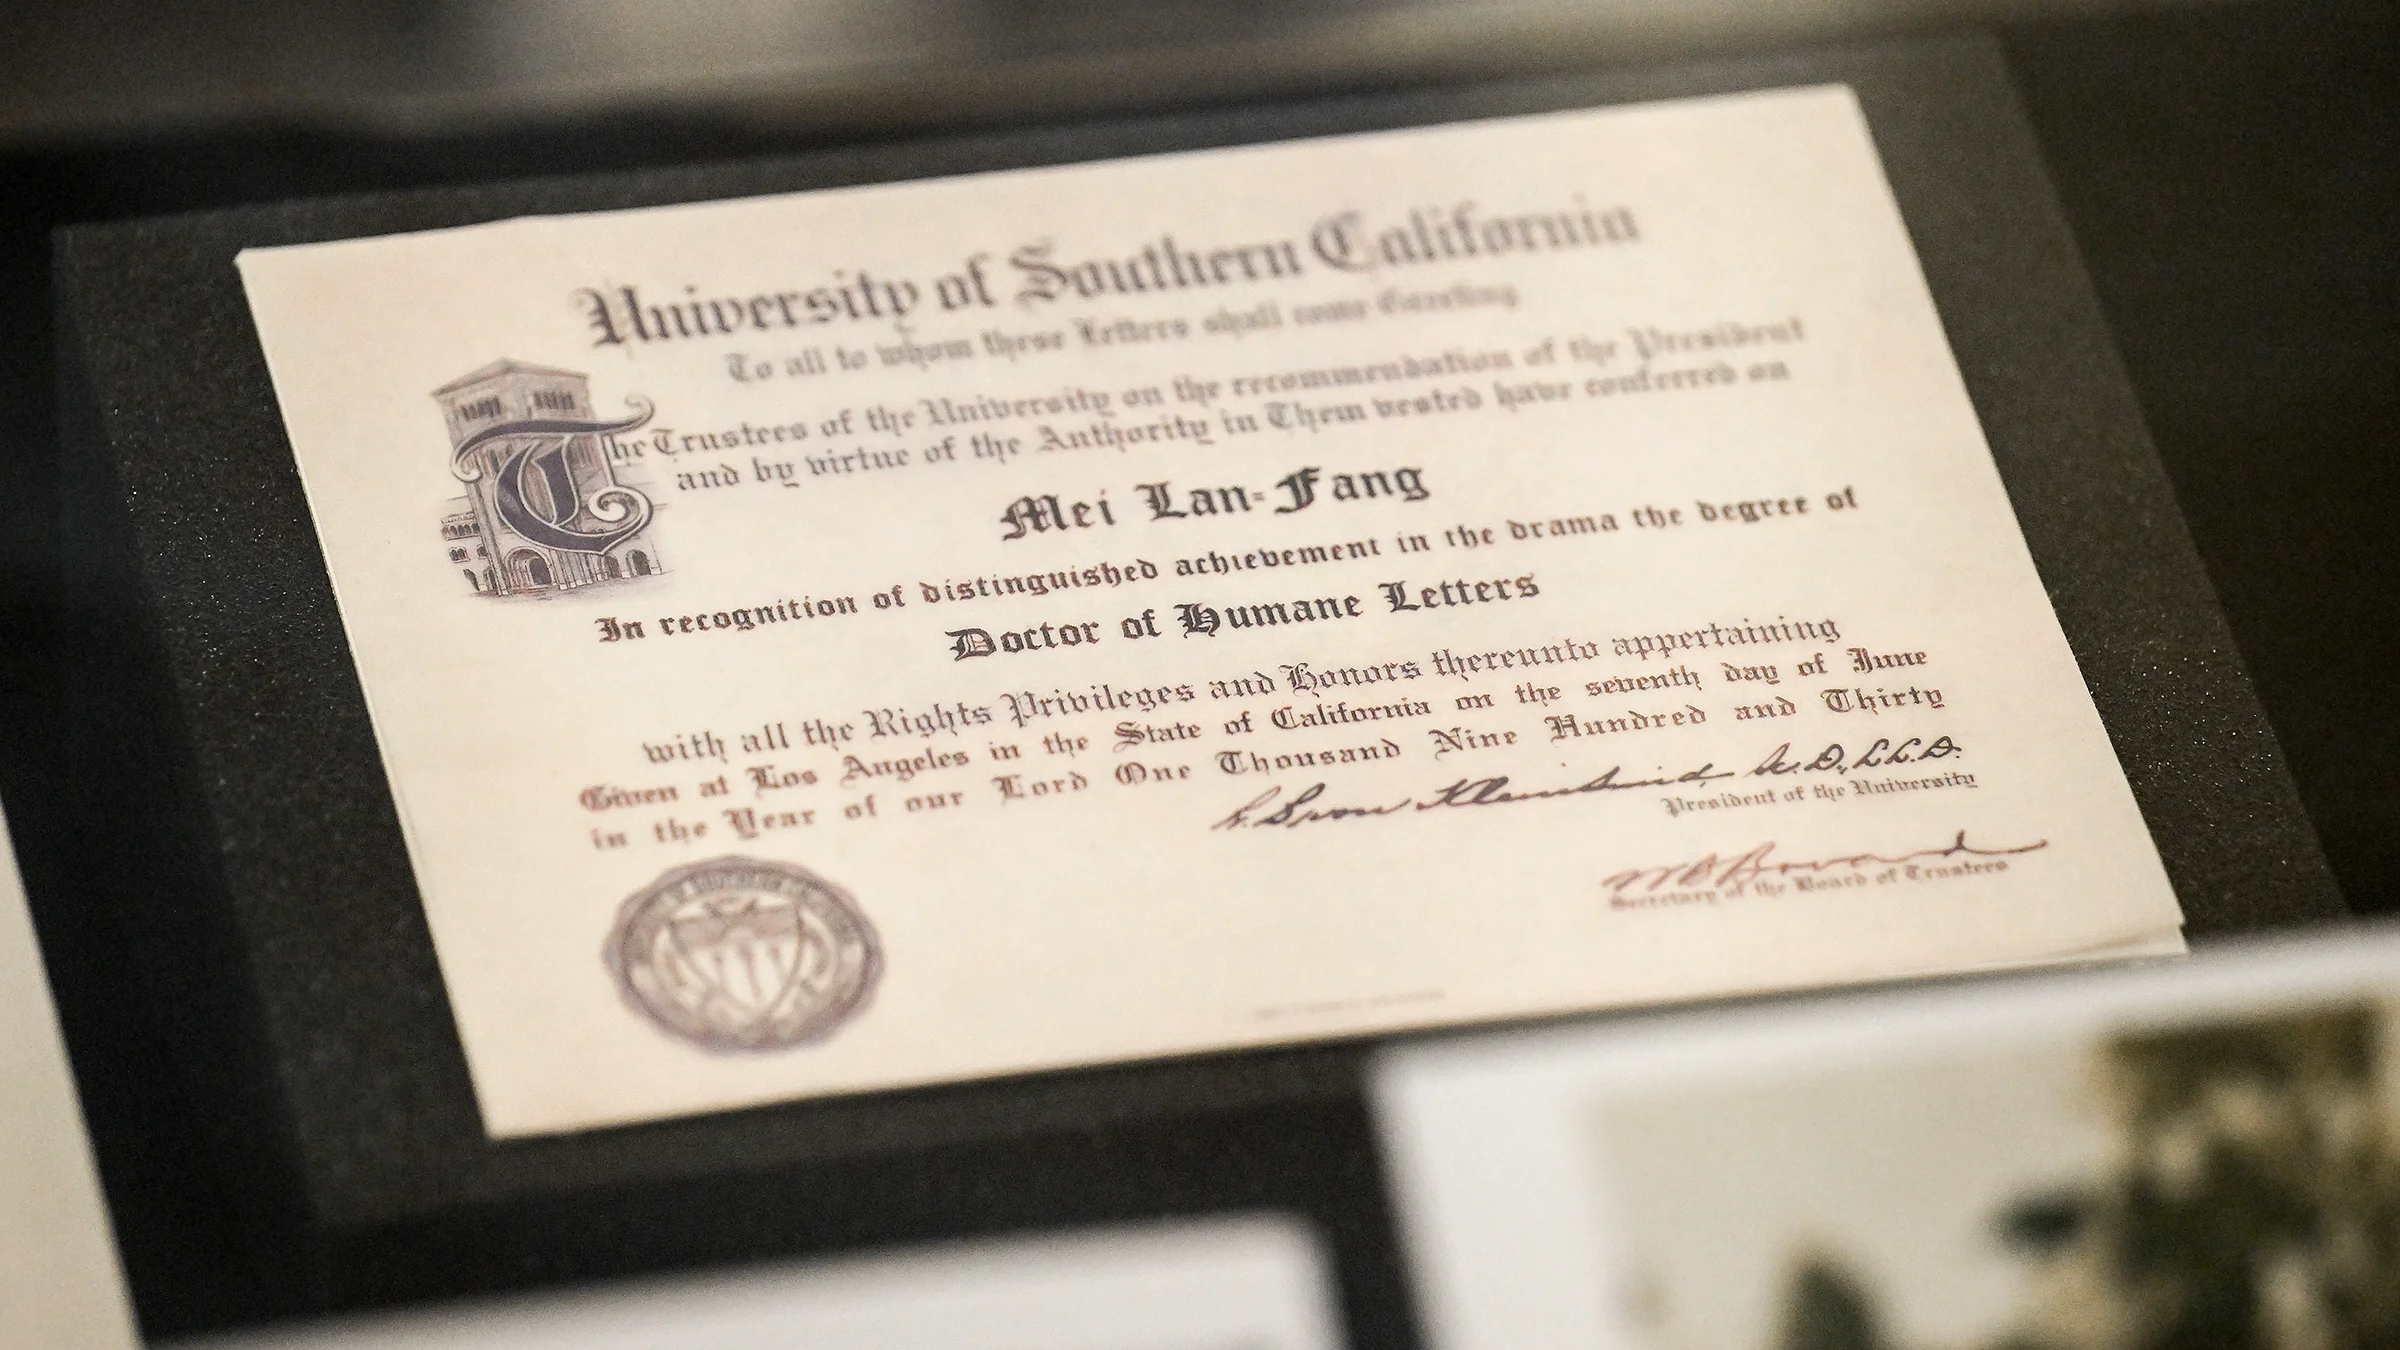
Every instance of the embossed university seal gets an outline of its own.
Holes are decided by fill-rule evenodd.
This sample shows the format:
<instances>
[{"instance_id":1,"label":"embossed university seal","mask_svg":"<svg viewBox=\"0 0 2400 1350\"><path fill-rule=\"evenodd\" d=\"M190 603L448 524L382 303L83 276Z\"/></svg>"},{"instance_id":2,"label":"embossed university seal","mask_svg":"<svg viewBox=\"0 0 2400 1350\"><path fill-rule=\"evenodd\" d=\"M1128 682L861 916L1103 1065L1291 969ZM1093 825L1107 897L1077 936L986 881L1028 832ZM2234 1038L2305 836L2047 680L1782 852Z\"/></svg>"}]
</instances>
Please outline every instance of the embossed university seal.
<instances>
[{"instance_id":1,"label":"embossed university seal","mask_svg":"<svg viewBox=\"0 0 2400 1350\"><path fill-rule=\"evenodd\" d=\"M850 895L796 864L728 856L671 870L625 900L603 956L629 1004L675 1035L715 1050L774 1050L823 1040L865 1004L881 971L881 955L874 931Z\"/></svg>"}]
</instances>

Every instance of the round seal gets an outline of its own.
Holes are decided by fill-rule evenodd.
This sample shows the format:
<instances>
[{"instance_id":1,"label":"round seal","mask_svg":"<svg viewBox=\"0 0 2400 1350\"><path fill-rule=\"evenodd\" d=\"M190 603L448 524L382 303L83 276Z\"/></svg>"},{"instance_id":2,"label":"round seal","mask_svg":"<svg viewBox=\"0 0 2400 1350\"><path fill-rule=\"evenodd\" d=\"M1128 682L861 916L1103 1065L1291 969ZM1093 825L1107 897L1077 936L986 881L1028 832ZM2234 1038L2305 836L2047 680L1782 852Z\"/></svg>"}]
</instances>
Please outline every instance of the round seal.
<instances>
[{"instance_id":1,"label":"round seal","mask_svg":"<svg viewBox=\"0 0 2400 1350\"><path fill-rule=\"evenodd\" d=\"M603 956L629 1004L675 1035L716 1050L774 1050L824 1039L865 1004L881 971L881 956L874 930L846 892L801 867L782 862L726 857L673 869L625 900Z\"/></svg>"}]
</instances>

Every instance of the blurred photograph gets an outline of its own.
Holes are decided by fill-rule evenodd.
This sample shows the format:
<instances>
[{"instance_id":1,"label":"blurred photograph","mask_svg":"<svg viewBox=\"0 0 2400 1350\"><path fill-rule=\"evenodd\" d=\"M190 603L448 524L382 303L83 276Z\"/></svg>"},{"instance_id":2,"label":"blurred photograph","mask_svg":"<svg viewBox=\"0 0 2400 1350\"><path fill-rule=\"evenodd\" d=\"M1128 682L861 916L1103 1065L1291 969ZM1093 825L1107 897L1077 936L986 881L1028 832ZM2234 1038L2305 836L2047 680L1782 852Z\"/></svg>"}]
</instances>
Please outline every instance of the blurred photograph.
<instances>
[{"instance_id":1,"label":"blurred photograph","mask_svg":"<svg viewBox=\"0 0 2400 1350\"><path fill-rule=\"evenodd\" d=\"M1387 1054L1375 1088L1432 1343L1442 1350L1494 1350L1522 1344L1638 1350L2327 1350L2400 1343L2400 935L2391 930L2218 948L2181 963L1790 1000L1471 1037Z\"/></svg>"},{"instance_id":2,"label":"blurred photograph","mask_svg":"<svg viewBox=\"0 0 2400 1350\"><path fill-rule=\"evenodd\" d=\"M1902 1347L1980 1347L1986 1350L2176 1350L2206 1346L2315 1347L2390 1345L2400 1336L2400 1123L2389 1070L2390 1004L2379 998L2277 1007L2243 1018L2122 1028L2094 1038L1816 1074L1611 1107L1597 1125L1634 1257L1621 1285L1627 1322L1661 1350L1898 1350Z\"/></svg>"}]
</instances>

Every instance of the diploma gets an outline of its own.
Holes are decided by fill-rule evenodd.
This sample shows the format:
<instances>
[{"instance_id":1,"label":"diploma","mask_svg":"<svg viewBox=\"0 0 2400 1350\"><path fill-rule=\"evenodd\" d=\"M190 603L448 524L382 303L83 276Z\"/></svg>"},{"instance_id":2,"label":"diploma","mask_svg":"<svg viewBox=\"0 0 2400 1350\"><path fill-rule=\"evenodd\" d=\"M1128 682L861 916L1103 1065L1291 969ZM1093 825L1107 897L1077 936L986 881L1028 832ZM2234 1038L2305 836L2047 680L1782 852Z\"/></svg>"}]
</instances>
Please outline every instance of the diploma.
<instances>
[{"instance_id":1,"label":"diploma","mask_svg":"<svg viewBox=\"0 0 2400 1350\"><path fill-rule=\"evenodd\" d=\"M487 1129L506 1137L779 1100L1406 1028L2180 947L2178 906L2026 552L1853 96L1825 87L244 252L240 265L373 719Z\"/></svg>"}]
</instances>

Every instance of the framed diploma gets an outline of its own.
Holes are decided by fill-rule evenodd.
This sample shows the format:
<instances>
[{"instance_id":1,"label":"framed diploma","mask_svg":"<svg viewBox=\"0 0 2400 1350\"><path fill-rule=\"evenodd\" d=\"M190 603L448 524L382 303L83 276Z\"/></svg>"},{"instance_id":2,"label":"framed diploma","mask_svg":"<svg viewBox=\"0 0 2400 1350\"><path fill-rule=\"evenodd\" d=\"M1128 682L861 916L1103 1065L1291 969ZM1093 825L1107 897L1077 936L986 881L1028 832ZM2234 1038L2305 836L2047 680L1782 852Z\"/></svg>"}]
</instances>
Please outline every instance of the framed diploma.
<instances>
[{"instance_id":1,"label":"framed diploma","mask_svg":"<svg viewBox=\"0 0 2400 1350\"><path fill-rule=\"evenodd\" d=\"M1853 93L1824 85L1136 159L245 251L239 265L354 654L487 1126L498 1136L569 1129L774 1100L1436 1024L2178 946L2179 909L2022 541ZM415 548L400 510L423 496Z\"/></svg>"},{"instance_id":2,"label":"framed diploma","mask_svg":"<svg viewBox=\"0 0 2400 1350\"><path fill-rule=\"evenodd\" d=\"M2335 902L2121 383L1993 57L1957 42L1711 71L1455 93L830 155L808 161L264 210L75 234L61 253L96 446L91 537L112 544L169 742L210 885L193 938L242 953L200 994L254 1012L318 1207L419 1207L485 1186L565 1187L772 1162L1309 1101L1350 1111L1357 1039L1433 1026L2182 949L2182 932L2329 912Z\"/></svg>"}]
</instances>

